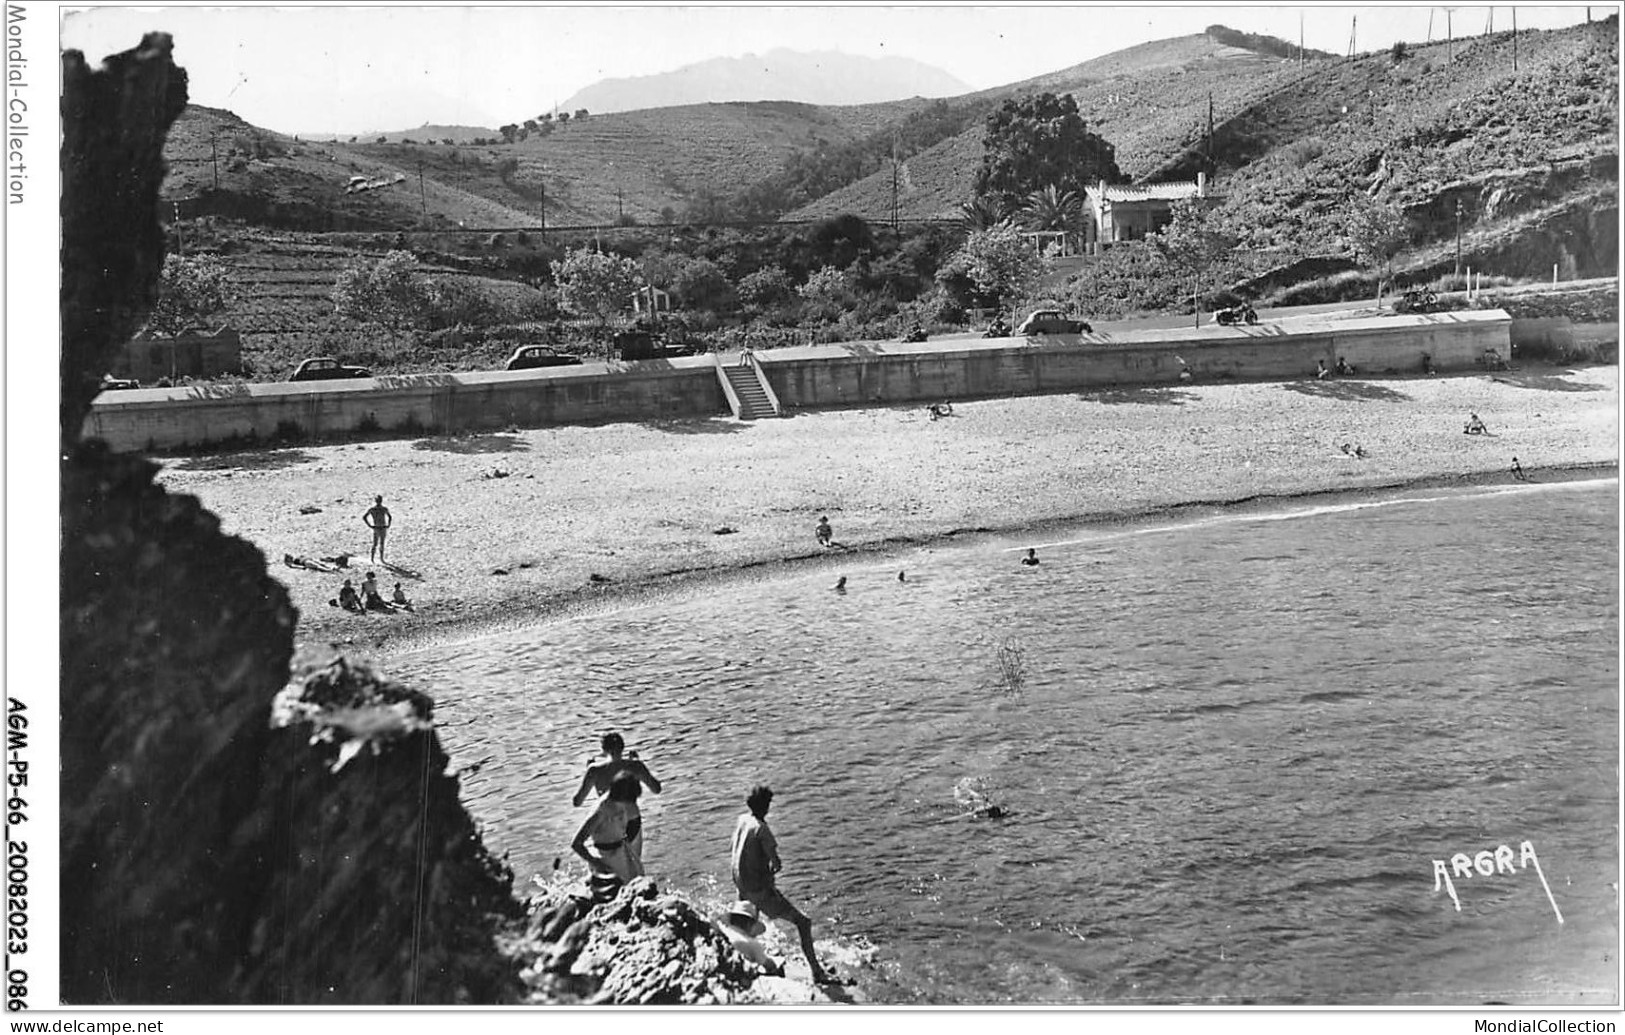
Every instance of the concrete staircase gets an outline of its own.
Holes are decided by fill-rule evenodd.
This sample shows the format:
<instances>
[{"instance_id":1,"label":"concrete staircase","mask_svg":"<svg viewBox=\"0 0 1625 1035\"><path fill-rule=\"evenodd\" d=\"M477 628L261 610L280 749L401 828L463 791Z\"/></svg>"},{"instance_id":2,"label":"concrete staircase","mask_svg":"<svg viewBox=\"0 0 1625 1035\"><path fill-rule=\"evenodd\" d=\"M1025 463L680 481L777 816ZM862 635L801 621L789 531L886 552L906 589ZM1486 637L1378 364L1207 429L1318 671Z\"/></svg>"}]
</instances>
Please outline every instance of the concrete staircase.
<instances>
[{"instance_id":1,"label":"concrete staircase","mask_svg":"<svg viewBox=\"0 0 1625 1035\"><path fill-rule=\"evenodd\" d=\"M719 358L718 371L723 381L725 393L737 419L750 420L780 416L779 407L757 364L740 365L735 363L722 363Z\"/></svg>"}]
</instances>

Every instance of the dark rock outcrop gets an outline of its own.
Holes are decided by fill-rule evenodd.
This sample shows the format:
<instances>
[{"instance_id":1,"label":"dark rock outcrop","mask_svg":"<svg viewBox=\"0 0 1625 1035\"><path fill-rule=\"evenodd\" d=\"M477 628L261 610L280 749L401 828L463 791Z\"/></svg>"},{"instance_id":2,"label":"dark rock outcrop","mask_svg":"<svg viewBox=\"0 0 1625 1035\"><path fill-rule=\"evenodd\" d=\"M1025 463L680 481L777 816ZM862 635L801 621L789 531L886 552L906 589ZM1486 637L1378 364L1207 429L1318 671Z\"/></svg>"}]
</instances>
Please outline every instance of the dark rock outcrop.
<instances>
[{"instance_id":1,"label":"dark rock outcrop","mask_svg":"<svg viewBox=\"0 0 1625 1035\"><path fill-rule=\"evenodd\" d=\"M511 876L481 845L430 723L429 699L339 662L309 675L273 716L272 699L287 682L297 613L252 543L221 533L218 520L190 497L171 495L155 483L156 465L75 440L111 352L137 329L150 305L164 254L156 207L165 132L186 101L185 73L172 64L169 37L154 33L93 72L76 51L63 55L61 626L61 990L69 1003L407 1003L512 1002L518 995L517 969L495 950L494 935L521 910L511 893Z\"/></svg>"},{"instance_id":2,"label":"dark rock outcrop","mask_svg":"<svg viewBox=\"0 0 1625 1035\"><path fill-rule=\"evenodd\" d=\"M107 58L100 70L91 69L79 51L69 50L62 55L61 234L61 437L65 449L77 440L86 413L116 347L133 337L150 309L164 258L164 238L157 211L158 191L166 172L161 153L169 127L186 106L187 73L173 64L171 37L151 32L132 50Z\"/></svg>"},{"instance_id":3,"label":"dark rock outcrop","mask_svg":"<svg viewBox=\"0 0 1625 1035\"><path fill-rule=\"evenodd\" d=\"M521 975L529 989L529 1002L632 1005L713 1004L749 1001L749 989L761 974L756 965L744 959L709 921L679 896L662 896L650 878L636 878L614 900L596 906L577 897L558 896L536 902L526 934L506 950L529 963Z\"/></svg>"}]
</instances>

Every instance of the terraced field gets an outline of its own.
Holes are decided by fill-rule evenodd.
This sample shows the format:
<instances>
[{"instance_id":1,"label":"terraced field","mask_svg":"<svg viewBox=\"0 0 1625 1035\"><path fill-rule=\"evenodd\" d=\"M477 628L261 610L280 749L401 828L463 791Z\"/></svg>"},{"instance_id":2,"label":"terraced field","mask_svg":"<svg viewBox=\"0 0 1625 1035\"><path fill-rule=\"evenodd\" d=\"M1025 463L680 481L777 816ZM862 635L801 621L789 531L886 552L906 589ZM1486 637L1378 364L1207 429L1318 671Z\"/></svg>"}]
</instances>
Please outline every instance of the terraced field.
<instances>
[{"instance_id":1,"label":"terraced field","mask_svg":"<svg viewBox=\"0 0 1625 1035\"><path fill-rule=\"evenodd\" d=\"M368 365L387 363L396 372L456 369L489 369L500 366L510 348L496 343L486 350L454 350L443 354L425 346L409 347L404 339L375 328L346 324L336 318L331 294L339 272L361 252L355 247L324 243L298 234L258 234L241 242L241 249L217 256L230 270L232 300L216 322L229 322L243 334L243 355L247 376L258 381L286 379L301 358L325 354ZM540 293L524 284L480 276L442 266L420 263L417 271L441 281L455 281L478 292L494 309L518 310L537 301ZM375 255L387 249L388 236L379 235Z\"/></svg>"}]
</instances>

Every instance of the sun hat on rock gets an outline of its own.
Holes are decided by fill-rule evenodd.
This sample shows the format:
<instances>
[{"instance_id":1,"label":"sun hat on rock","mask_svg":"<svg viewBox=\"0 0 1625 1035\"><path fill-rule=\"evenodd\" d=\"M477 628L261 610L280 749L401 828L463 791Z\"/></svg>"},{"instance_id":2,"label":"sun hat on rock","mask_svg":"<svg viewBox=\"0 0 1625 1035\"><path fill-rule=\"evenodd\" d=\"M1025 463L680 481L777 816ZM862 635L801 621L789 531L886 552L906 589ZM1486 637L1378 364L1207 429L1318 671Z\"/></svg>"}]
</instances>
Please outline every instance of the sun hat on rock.
<instances>
[{"instance_id":1,"label":"sun hat on rock","mask_svg":"<svg viewBox=\"0 0 1625 1035\"><path fill-rule=\"evenodd\" d=\"M757 908L752 902L741 900L731 906L727 914L727 918L731 925L755 937L765 933L767 927L759 918L759 913Z\"/></svg>"}]
</instances>

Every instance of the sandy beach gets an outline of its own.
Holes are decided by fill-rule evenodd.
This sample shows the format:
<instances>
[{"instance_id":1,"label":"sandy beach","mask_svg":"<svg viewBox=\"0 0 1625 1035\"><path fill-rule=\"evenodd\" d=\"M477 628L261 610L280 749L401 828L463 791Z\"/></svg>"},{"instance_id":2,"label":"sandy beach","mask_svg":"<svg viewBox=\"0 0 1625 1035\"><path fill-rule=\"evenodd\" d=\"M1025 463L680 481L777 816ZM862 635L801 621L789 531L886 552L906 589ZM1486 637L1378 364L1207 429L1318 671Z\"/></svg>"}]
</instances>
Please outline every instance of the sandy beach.
<instances>
[{"instance_id":1,"label":"sandy beach","mask_svg":"<svg viewBox=\"0 0 1625 1035\"><path fill-rule=\"evenodd\" d=\"M807 412L779 420L692 419L559 427L452 438L374 441L164 459L161 479L171 490L196 495L222 519L224 530L255 542L300 609L300 648L314 652L334 643L361 657L520 624L611 598L656 593L684 580L751 577L787 563L840 563L842 557L968 536L1138 515L1192 503L1224 503L1455 480L1506 480L1513 457L1539 478L1567 469L1617 466L1619 443L1618 367L1528 368L1492 375L1258 383L1209 383L959 402L951 417L933 421L918 405ZM375 569L386 597L397 580L415 606L411 613L356 615L328 606L344 577L359 581ZM393 512L387 557L403 574L368 565L369 533L361 519L377 494ZM344 576L287 567L283 555L319 557L352 554ZM820 515L829 515L837 547L820 548L812 531ZM1470 412L1488 424L1486 436L1462 433ZM1365 450L1364 460L1342 453L1343 442Z\"/></svg>"}]
</instances>

